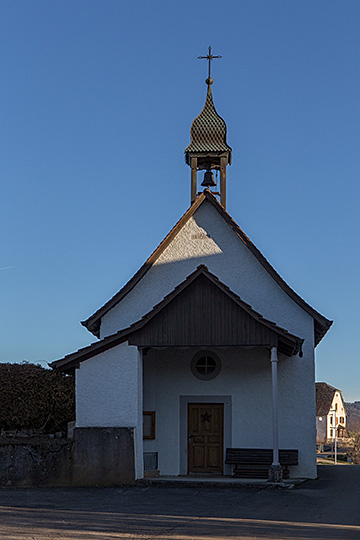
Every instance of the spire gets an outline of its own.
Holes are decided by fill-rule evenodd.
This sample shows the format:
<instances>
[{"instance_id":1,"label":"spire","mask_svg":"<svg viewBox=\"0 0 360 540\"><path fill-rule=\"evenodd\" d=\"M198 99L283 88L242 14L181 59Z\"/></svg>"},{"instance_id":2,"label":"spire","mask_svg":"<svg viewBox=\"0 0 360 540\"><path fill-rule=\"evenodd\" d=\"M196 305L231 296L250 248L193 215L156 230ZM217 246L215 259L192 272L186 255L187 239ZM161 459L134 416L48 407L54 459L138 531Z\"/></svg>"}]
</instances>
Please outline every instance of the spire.
<instances>
[{"instance_id":1,"label":"spire","mask_svg":"<svg viewBox=\"0 0 360 540\"><path fill-rule=\"evenodd\" d=\"M194 120L191 126L191 141L189 145L185 150L185 158L186 162L191 168L191 197L192 203L195 199L197 194L197 170L206 170L204 182L201 184L207 187L216 185L214 181L208 183L211 174L211 170L220 170L220 193L214 191L213 193L220 196L220 202L225 208L226 204L226 166L231 163L231 155L232 149L227 143L226 137L227 133L227 129L225 121L218 114L214 105L211 88L213 81L211 77L211 61L215 58L221 58L221 56L213 56L209 46L209 52L207 56L200 56L199 59L206 59L209 63L208 77L205 81L207 85L207 94L205 104L201 112Z\"/></svg>"},{"instance_id":2,"label":"spire","mask_svg":"<svg viewBox=\"0 0 360 540\"><path fill-rule=\"evenodd\" d=\"M212 154L225 152L229 152L229 163L231 160L231 147L227 144L226 139L227 129L225 121L218 115L214 105L210 83L208 87L205 104L200 114L194 120L191 126L191 140L190 145L185 149L187 165L188 164L192 153L201 153L212 158Z\"/></svg>"}]
</instances>

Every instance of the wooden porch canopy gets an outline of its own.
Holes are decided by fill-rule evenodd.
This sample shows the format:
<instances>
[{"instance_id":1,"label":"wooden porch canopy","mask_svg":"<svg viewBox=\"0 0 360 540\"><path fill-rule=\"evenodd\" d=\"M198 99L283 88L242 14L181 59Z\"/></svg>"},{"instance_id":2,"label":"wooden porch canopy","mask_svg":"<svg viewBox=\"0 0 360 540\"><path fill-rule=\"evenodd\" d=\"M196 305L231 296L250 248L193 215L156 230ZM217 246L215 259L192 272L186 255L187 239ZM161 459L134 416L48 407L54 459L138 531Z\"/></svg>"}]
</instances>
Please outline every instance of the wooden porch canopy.
<instances>
[{"instance_id":1,"label":"wooden porch canopy","mask_svg":"<svg viewBox=\"0 0 360 540\"><path fill-rule=\"evenodd\" d=\"M52 363L51 367L67 371L78 367L79 363L126 341L130 344L143 348L156 347L207 347L238 346L277 347L278 351L289 357L300 353L303 340L264 318L243 301L203 265L199 267L148 313L143 318L127 328L102 340Z\"/></svg>"}]
</instances>

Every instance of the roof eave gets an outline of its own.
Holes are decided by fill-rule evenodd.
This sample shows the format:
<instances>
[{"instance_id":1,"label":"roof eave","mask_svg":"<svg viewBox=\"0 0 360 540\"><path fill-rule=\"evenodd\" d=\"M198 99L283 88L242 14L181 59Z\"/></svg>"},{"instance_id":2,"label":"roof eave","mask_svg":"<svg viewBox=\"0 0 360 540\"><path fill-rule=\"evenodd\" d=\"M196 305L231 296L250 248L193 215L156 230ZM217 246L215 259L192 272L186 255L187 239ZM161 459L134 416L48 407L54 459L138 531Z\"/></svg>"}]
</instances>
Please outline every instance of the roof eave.
<instances>
[{"instance_id":1,"label":"roof eave","mask_svg":"<svg viewBox=\"0 0 360 540\"><path fill-rule=\"evenodd\" d=\"M62 371L68 372L78 368L80 363L105 351L129 340L131 336L153 319L165 307L172 301L202 273L228 296L255 319L261 324L267 327L278 336L280 353L281 351L287 356L293 356L301 352L302 345L304 340L290 333L286 330L278 326L273 322L266 319L243 300L226 285L222 282L203 265L200 265L196 270L177 286L145 315L139 320L135 322L130 326L111 335L106 337L101 340L90 345L49 364L54 369L58 369Z\"/></svg>"}]
</instances>

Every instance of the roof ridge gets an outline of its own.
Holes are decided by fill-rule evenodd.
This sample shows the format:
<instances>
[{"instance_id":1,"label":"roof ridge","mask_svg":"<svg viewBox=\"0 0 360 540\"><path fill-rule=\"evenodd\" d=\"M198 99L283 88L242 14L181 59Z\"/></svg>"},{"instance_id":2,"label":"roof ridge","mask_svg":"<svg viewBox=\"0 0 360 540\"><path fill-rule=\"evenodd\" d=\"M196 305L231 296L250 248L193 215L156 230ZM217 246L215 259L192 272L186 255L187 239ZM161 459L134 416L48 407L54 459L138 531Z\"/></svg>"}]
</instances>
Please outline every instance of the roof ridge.
<instances>
[{"instance_id":1,"label":"roof ridge","mask_svg":"<svg viewBox=\"0 0 360 540\"><path fill-rule=\"evenodd\" d=\"M336 387L333 386L328 383L324 382L317 382L314 384L318 385L323 384L321 385L325 385L329 388L330 388L335 391L342 391Z\"/></svg>"}]
</instances>

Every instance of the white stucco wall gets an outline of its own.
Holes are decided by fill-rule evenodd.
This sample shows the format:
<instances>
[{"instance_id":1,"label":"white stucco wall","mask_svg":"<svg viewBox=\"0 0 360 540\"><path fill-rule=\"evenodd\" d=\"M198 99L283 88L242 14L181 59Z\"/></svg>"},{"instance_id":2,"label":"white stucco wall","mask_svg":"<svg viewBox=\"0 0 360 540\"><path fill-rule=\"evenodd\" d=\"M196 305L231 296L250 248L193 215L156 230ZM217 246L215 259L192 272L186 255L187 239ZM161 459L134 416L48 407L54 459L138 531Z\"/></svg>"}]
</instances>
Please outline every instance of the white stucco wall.
<instances>
[{"instance_id":1,"label":"white stucco wall","mask_svg":"<svg viewBox=\"0 0 360 540\"><path fill-rule=\"evenodd\" d=\"M181 230L152 267L132 291L119 304L103 317L101 327L101 337L109 335L139 319L170 292L201 264L205 264L226 285L265 317L305 340L303 349L304 355L301 361L292 358L283 363L279 369L280 405L286 413L282 418L282 433L293 433L296 447L301 447L300 461L304 464L298 470L307 476L316 476L314 452L316 441L315 412L314 326L312 317L296 304L275 282L238 236L234 233L211 204L205 201ZM248 396L248 402L253 404L252 410L256 411L259 406L256 401L258 395L264 396L259 385L254 395ZM214 393L227 393L224 389L217 389L217 380L213 382ZM266 422L271 422L266 411ZM255 419L250 415L250 424ZM190 393L184 388L184 393Z\"/></svg>"},{"instance_id":2,"label":"white stucco wall","mask_svg":"<svg viewBox=\"0 0 360 540\"><path fill-rule=\"evenodd\" d=\"M200 381L191 373L190 362L197 349L183 349L169 349L161 351L150 351L144 359L144 410L152 410L156 412L156 439L144 441L144 451L158 452L160 474L165 475L177 475L188 472L180 469L182 447L187 447L181 439L180 410L181 395L194 396L194 403L200 395L208 396L211 403L211 396L225 395L230 397L231 411L231 447L272 447L271 370L268 350L260 349L245 350L238 348L214 349L222 363L221 373L213 381ZM309 445L309 441L314 440L314 422L312 406L308 402L309 391L306 387L311 383L311 376L304 374L303 359L297 358L283 359L279 363L279 443L281 448L294 448L299 450L299 467L294 468L292 475L300 477L315 477L316 473L314 445Z\"/></svg>"},{"instance_id":3,"label":"white stucco wall","mask_svg":"<svg viewBox=\"0 0 360 540\"><path fill-rule=\"evenodd\" d=\"M105 337L139 320L201 264L205 264L215 275L262 315L305 340L302 360L297 357L279 362L280 447L298 448L300 465L297 469L297 476L315 477L315 439L314 333L313 319L286 295L209 202L205 202L177 235L152 267L132 291L101 320L101 337ZM179 401L181 395L232 395L232 430L233 446L271 446L271 389L270 362L257 351L234 353L234 349L222 350L220 355L223 360L223 371L214 381L200 382L190 374L189 363L194 350L182 351L149 352L144 361L144 410L156 410L158 435L155 441L144 441L144 450L159 451L161 474L179 474L179 436L180 430ZM124 344L82 364L77 375L77 425L137 426L140 433L139 405L141 398L137 390L138 370L133 370L133 364L139 361L137 350ZM137 437L139 472L142 441Z\"/></svg>"},{"instance_id":4,"label":"white stucco wall","mask_svg":"<svg viewBox=\"0 0 360 540\"><path fill-rule=\"evenodd\" d=\"M135 460L137 477L142 477L143 469L142 420L142 361L141 354L136 347L124 343L81 363L76 372L76 427L126 427L135 428Z\"/></svg>"},{"instance_id":5,"label":"white stucco wall","mask_svg":"<svg viewBox=\"0 0 360 540\"><path fill-rule=\"evenodd\" d=\"M313 345L313 322L310 316L291 300L270 276L245 245L226 223L210 203L205 201L181 230L151 268L132 291L116 306L101 319L101 338L111 334L138 320L170 292L201 264L205 264L214 274L244 300L265 317L301 337L308 337L306 345L311 349Z\"/></svg>"}]
</instances>

